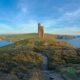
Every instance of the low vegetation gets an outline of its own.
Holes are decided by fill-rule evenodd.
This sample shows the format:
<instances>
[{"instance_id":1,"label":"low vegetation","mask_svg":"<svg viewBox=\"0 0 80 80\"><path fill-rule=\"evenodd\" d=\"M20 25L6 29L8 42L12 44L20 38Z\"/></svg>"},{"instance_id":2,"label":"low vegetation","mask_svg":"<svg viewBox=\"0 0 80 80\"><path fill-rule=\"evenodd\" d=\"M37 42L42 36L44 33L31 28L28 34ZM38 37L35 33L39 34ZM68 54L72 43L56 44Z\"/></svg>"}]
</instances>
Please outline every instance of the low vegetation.
<instances>
[{"instance_id":1,"label":"low vegetation","mask_svg":"<svg viewBox=\"0 0 80 80\"><path fill-rule=\"evenodd\" d=\"M59 69L58 65L59 66L62 65L67 66L69 64L80 64L80 49L77 49L73 46L65 42L54 39L48 39L45 37L44 39L34 38L30 38L21 40L16 42L16 43L3 47L0 48L0 71L6 74L14 75L18 78L15 80L29 80L30 76L32 75L31 70L32 72L35 68L38 69L42 69L42 65L43 57L37 54L40 53L48 57L48 69L50 70ZM72 76L76 74L75 68L74 70L73 68L71 74L70 71L69 67L66 71L67 74L72 75Z\"/></svg>"}]
</instances>

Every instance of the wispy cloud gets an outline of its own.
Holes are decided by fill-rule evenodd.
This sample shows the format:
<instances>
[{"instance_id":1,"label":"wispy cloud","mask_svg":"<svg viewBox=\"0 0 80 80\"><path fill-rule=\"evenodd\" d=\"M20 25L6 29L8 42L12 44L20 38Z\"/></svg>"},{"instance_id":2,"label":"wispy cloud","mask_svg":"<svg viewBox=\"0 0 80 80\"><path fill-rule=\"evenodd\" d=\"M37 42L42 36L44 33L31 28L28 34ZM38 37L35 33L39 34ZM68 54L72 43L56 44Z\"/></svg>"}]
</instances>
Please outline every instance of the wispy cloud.
<instances>
[{"instance_id":1,"label":"wispy cloud","mask_svg":"<svg viewBox=\"0 0 80 80\"><path fill-rule=\"evenodd\" d=\"M1 34L12 33L15 31L14 27L9 26L11 25L5 24L1 24L0 22L0 32Z\"/></svg>"},{"instance_id":2,"label":"wispy cloud","mask_svg":"<svg viewBox=\"0 0 80 80\"><path fill-rule=\"evenodd\" d=\"M11 6L10 3L7 5L2 5L2 6L0 5L1 9L0 7L0 33L24 33L33 32L37 32L37 25L38 21L42 22L43 26L44 24L45 32L55 33L74 34L79 34L80 32L80 22L79 24L80 18L80 8L78 2L76 0L72 1L68 0L63 0L65 1L61 0L61 1L57 3L57 0L52 0L52 2L49 0L44 0L44 1L42 0L38 1L39 0L35 0L35 2L32 1L34 0L14 0L13 3L14 4L16 5ZM44 2L42 4L42 1ZM4 0L2 0L0 2L2 1ZM4 1L7 1L5 0Z\"/></svg>"},{"instance_id":3,"label":"wispy cloud","mask_svg":"<svg viewBox=\"0 0 80 80\"><path fill-rule=\"evenodd\" d=\"M17 6L20 11L20 13L24 14L24 15L28 14L29 10L28 9L27 0L19 0Z\"/></svg>"},{"instance_id":4,"label":"wispy cloud","mask_svg":"<svg viewBox=\"0 0 80 80\"><path fill-rule=\"evenodd\" d=\"M35 32L37 32L37 27L38 29L37 25L37 21L33 20L29 20L28 22L21 24L18 25L19 31L26 33Z\"/></svg>"},{"instance_id":5,"label":"wispy cloud","mask_svg":"<svg viewBox=\"0 0 80 80\"><path fill-rule=\"evenodd\" d=\"M46 32L56 34L65 34L72 35L76 35L80 34L80 28L79 28L75 26L76 27L71 28L73 27L68 27L58 28L54 28L50 30L51 29L46 29Z\"/></svg>"},{"instance_id":6,"label":"wispy cloud","mask_svg":"<svg viewBox=\"0 0 80 80\"><path fill-rule=\"evenodd\" d=\"M75 19L79 19L80 15L80 8L76 10L71 12L67 12L63 14L64 15L60 17L57 21L74 21Z\"/></svg>"},{"instance_id":7,"label":"wispy cloud","mask_svg":"<svg viewBox=\"0 0 80 80\"><path fill-rule=\"evenodd\" d=\"M78 22L80 20L80 8L74 11L71 12L65 12L65 13L63 13L63 15L56 19L50 19L50 20L46 20L44 21L45 22L45 24L48 24L47 26L48 26L48 28L61 27L62 26L63 27L63 26L66 27L67 26L67 27L72 25L72 27L76 25L77 26L78 24L75 24L76 21ZM73 25L72 23L74 23ZM69 25L67 26L67 25ZM65 24L65 25L64 25Z\"/></svg>"},{"instance_id":8,"label":"wispy cloud","mask_svg":"<svg viewBox=\"0 0 80 80\"><path fill-rule=\"evenodd\" d=\"M7 23L4 24L0 23L0 33L4 34L8 33L6 34L15 33L28 33L37 32L37 27L38 29L37 25L37 21L33 20L29 20L28 22L21 24L23 23L16 25L12 25L14 26L10 25L6 24Z\"/></svg>"},{"instance_id":9,"label":"wispy cloud","mask_svg":"<svg viewBox=\"0 0 80 80\"><path fill-rule=\"evenodd\" d=\"M47 32L53 33L57 33L58 35L58 33L63 34L80 34L80 24L79 26L78 22L80 19L80 8L78 8L78 9L71 12L67 12L63 13L63 15L56 19L45 20L44 23L47 27L45 27ZM77 20L77 24L76 22Z\"/></svg>"}]
</instances>

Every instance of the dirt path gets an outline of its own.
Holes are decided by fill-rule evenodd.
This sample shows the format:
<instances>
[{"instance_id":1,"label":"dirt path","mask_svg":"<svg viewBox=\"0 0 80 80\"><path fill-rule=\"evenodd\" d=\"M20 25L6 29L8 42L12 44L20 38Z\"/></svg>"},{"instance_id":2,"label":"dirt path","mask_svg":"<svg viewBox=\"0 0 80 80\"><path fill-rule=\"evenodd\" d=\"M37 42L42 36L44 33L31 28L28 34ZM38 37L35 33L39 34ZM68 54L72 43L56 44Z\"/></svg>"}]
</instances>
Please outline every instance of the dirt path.
<instances>
[{"instance_id":1,"label":"dirt path","mask_svg":"<svg viewBox=\"0 0 80 80\"><path fill-rule=\"evenodd\" d=\"M31 80L44 80L42 74L40 70L37 70L33 72Z\"/></svg>"},{"instance_id":2,"label":"dirt path","mask_svg":"<svg viewBox=\"0 0 80 80\"><path fill-rule=\"evenodd\" d=\"M60 73L52 71L44 71L36 70L38 71L34 71L32 75L31 80L64 80Z\"/></svg>"},{"instance_id":3,"label":"dirt path","mask_svg":"<svg viewBox=\"0 0 80 80\"><path fill-rule=\"evenodd\" d=\"M47 79L48 80L64 80L61 75L60 73L53 71L44 71L44 78L48 78ZM45 79L43 79L45 80L47 80Z\"/></svg>"},{"instance_id":4,"label":"dirt path","mask_svg":"<svg viewBox=\"0 0 80 80\"><path fill-rule=\"evenodd\" d=\"M49 71L48 68L48 60L47 56L43 55L45 54L39 53L37 54L43 57L43 63L42 64L43 70L37 70L35 69L32 74L31 80L64 80L61 75L61 74L55 71Z\"/></svg>"},{"instance_id":5,"label":"dirt path","mask_svg":"<svg viewBox=\"0 0 80 80\"><path fill-rule=\"evenodd\" d=\"M43 59L42 66L43 70L47 70L48 68L48 57L41 53L39 53L37 54L43 57Z\"/></svg>"}]
</instances>

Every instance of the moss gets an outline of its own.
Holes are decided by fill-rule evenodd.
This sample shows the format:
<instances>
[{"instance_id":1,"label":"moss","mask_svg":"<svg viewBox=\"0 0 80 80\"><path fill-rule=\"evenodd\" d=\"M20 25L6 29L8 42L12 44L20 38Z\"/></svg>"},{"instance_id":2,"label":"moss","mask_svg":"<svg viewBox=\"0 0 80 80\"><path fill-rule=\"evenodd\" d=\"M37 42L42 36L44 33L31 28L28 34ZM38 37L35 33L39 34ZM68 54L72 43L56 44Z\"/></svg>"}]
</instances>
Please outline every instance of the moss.
<instances>
[{"instance_id":1,"label":"moss","mask_svg":"<svg viewBox=\"0 0 80 80\"><path fill-rule=\"evenodd\" d=\"M77 74L76 73L76 69L72 67L68 67L66 71L67 75L70 77L75 78Z\"/></svg>"}]
</instances>

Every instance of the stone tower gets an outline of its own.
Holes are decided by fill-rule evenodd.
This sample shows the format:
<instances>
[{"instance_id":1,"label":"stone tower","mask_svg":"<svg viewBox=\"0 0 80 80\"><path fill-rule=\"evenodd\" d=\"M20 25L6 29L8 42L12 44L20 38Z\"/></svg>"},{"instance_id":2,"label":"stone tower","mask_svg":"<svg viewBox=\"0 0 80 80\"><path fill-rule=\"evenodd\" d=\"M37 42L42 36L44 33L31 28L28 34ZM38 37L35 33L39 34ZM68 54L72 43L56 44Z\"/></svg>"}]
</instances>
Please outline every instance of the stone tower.
<instances>
[{"instance_id":1,"label":"stone tower","mask_svg":"<svg viewBox=\"0 0 80 80\"><path fill-rule=\"evenodd\" d=\"M39 38L44 38L44 31L43 27L39 22L38 25L38 32Z\"/></svg>"}]
</instances>

